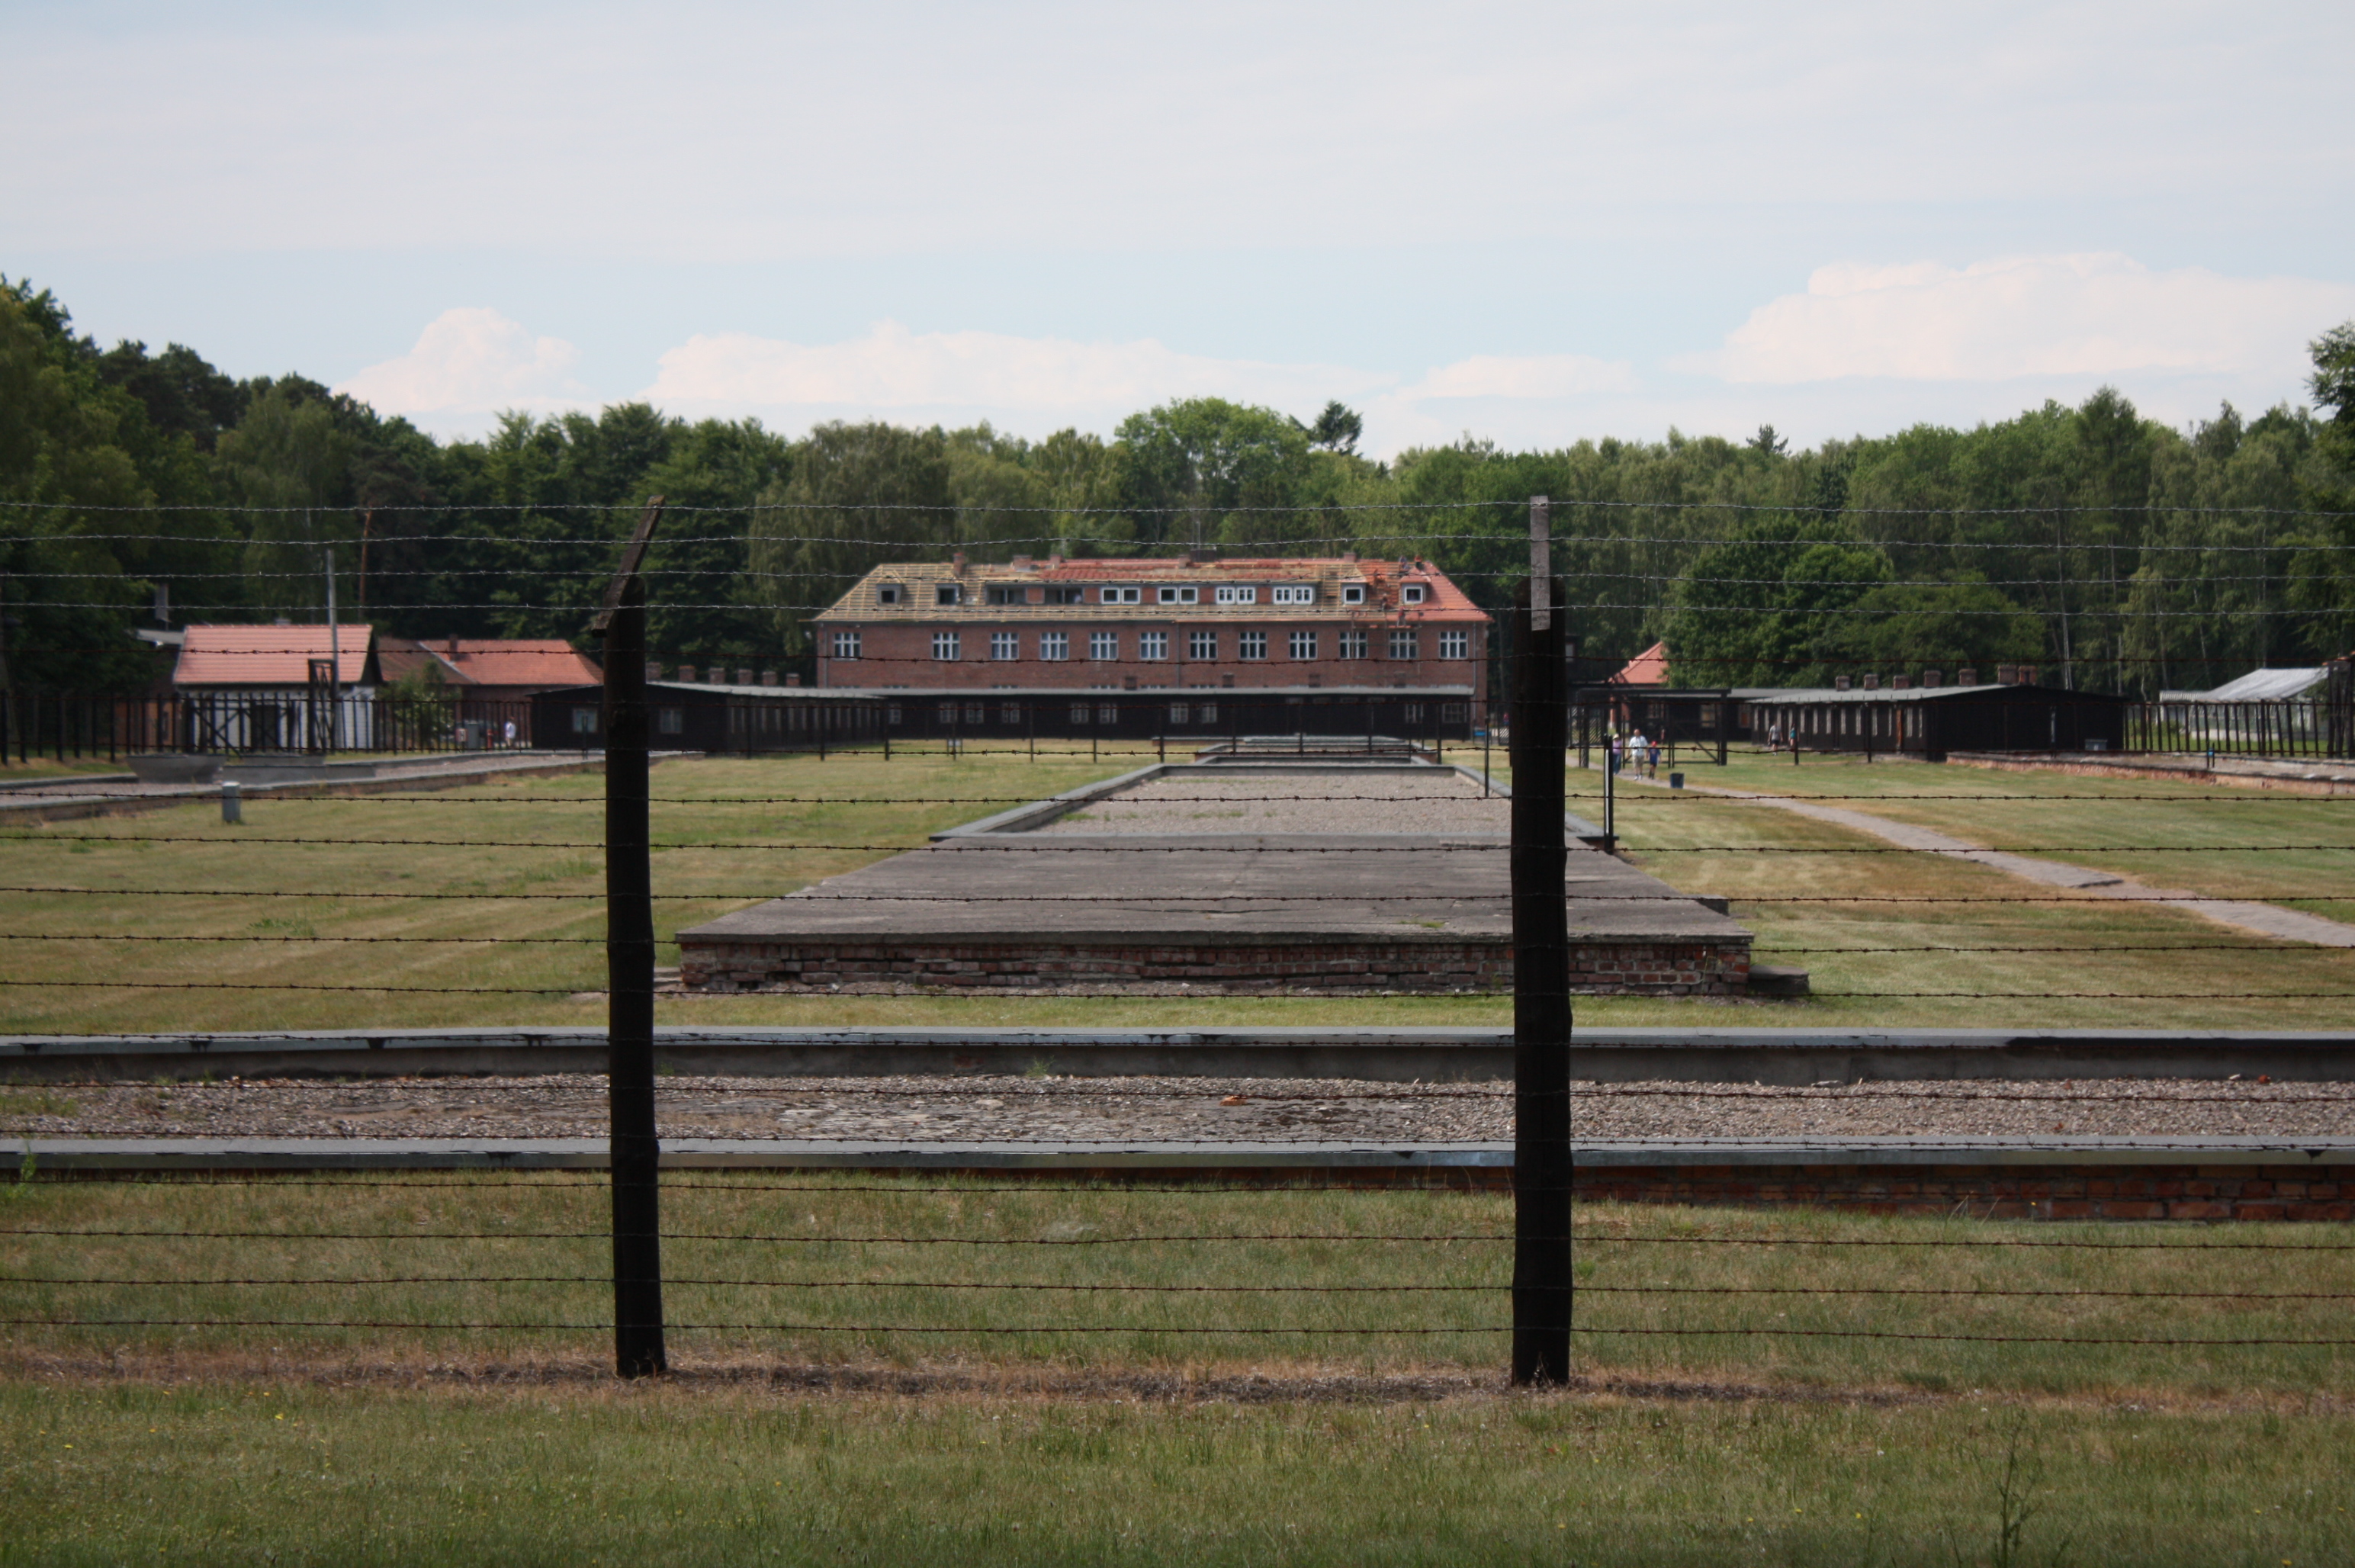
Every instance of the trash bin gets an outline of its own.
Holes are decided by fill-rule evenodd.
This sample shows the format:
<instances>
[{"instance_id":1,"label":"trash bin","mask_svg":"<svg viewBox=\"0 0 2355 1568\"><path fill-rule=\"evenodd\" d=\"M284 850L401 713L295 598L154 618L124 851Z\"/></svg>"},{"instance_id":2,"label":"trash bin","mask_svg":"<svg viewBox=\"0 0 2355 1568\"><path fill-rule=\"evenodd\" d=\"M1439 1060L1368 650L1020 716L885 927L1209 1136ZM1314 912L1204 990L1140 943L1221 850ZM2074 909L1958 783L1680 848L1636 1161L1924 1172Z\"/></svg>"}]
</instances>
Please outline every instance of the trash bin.
<instances>
[{"instance_id":1,"label":"trash bin","mask_svg":"<svg viewBox=\"0 0 2355 1568\"><path fill-rule=\"evenodd\" d=\"M1685 784L1685 774L1679 771L1672 771L1669 775L1669 784L1672 789L1682 789Z\"/></svg>"}]
</instances>

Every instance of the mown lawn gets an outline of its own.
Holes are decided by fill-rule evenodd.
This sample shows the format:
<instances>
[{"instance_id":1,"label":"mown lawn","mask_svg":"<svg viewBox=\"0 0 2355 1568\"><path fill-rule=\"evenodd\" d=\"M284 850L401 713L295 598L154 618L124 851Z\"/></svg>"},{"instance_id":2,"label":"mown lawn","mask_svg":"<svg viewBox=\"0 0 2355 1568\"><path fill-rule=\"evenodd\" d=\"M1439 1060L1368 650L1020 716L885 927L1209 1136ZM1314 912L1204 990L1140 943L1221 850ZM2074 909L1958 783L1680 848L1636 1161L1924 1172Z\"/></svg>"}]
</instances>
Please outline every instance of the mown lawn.
<instances>
[{"instance_id":1,"label":"mown lawn","mask_svg":"<svg viewBox=\"0 0 2355 1568\"><path fill-rule=\"evenodd\" d=\"M23 1032L602 1022L601 855L599 778L488 783L435 794L251 802L243 828L223 827L211 806L15 832L0 851L7 886L71 891L0 893L0 978L80 981L76 987L0 986L0 1029ZM2355 987L2355 953L2267 942L2168 908L2069 901L1982 867L1921 856L1843 852L1879 845L1868 836L1741 803L1629 786L1618 823L1631 857L1676 887L1726 896L1760 938L1759 958L1807 967L1818 995L1803 1004L1621 997L1582 999L1578 1018L1590 1026L2339 1026ZM658 934L871 862L947 826L1138 765L1150 751L1114 754L912 753L669 762L655 770L657 891ZM2007 846L2182 843L2201 852L2145 858L2163 884L2258 897L2275 880L2298 906L2354 915L2355 852L2259 853L2232 845L2355 839L2334 825L2348 803L2209 791L2235 804L2212 805L2169 785L1810 759L1797 770L1753 758L1693 778L1843 795L1881 792L1855 804ZM1501 1026L1510 1018L1506 997L1001 998L698 997L663 1002L661 1022L1109 1027L1256 1023ZM2131 856L2055 856L2140 871ZM136 989L140 980L258 989ZM529 938L530 942L420 943L421 937ZM464 893L459 901L334 895ZM1897 802L1899 794L1962 795L1962 801ZM69 942L66 933L141 937L137 942ZM1572 771L1572 791L1592 791L1594 775ZM410 990L272 989L361 985Z\"/></svg>"},{"instance_id":2,"label":"mown lawn","mask_svg":"<svg viewBox=\"0 0 2355 1568\"><path fill-rule=\"evenodd\" d=\"M1734 1329L1689 1339L1582 1333L1577 1391L1529 1396L1501 1388L1504 1247L1486 1239L1508 1228L1509 1200L1477 1192L1145 1191L862 1177L674 1177L665 1195L671 1320L777 1326L673 1330L674 1378L625 1387L606 1376L601 1190L592 1180L493 1175L165 1185L37 1182L0 1200L0 1563L934 1562L953 1555L1017 1563L2334 1563L2355 1553L2354 1361L2343 1347L2033 1345L1999 1339L2346 1339L2345 1296L2345 1227L2105 1227L1590 1206L1579 1217L1582 1325ZM1776 1338L1774 1330L1842 1328L1988 1337L1977 1341ZM1255 1334L1255 1328L1433 1326L1444 1335ZM1359 1241L1140 1241L1174 1234L1359 1236ZM2019 1553L1998 1557L2009 1488ZM1103 1286L1284 1287L1151 1295ZM103 1328L27 1325L60 1316L119 1320ZM263 1319L249 1328L164 1328L162 1322ZM30 1285L99 1275L169 1283ZM588 1324L559 1333L459 1324ZM387 1327L303 1328L319 1318Z\"/></svg>"}]
</instances>

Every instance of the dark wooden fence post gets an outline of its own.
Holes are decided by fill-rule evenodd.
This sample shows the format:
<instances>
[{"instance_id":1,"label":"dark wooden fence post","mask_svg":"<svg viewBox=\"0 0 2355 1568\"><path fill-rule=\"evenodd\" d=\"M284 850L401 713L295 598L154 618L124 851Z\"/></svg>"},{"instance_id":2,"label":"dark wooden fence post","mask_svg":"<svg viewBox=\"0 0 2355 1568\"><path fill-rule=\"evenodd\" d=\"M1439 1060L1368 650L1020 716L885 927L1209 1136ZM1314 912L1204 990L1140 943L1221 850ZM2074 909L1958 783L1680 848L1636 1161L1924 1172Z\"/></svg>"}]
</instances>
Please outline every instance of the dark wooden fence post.
<instances>
[{"instance_id":1,"label":"dark wooden fence post","mask_svg":"<svg viewBox=\"0 0 2355 1568\"><path fill-rule=\"evenodd\" d=\"M1565 677L1563 614L1550 568L1550 505L1543 496L1530 502L1531 575L1519 592L1510 757L1513 773L1510 861L1515 993L1515 1245L1511 1381L1521 1386L1565 1382L1569 1377L1572 1292L1569 953L1566 912Z\"/></svg>"},{"instance_id":2,"label":"dark wooden fence post","mask_svg":"<svg viewBox=\"0 0 2355 1568\"><path fill-rule=\"evenodd\" d=\"M667 1371L660 1262L659 1153L654 1084L654 973L655 952L651 901L649 773L650 718L645 687L646 592L638 570L664 503L655 496L641 517L596 623L604 636L605 843L608 905L609 1015L609 1151L612 1199L615 1362L618 1374L628 1379Z\"/></svg>"}]
</instances>

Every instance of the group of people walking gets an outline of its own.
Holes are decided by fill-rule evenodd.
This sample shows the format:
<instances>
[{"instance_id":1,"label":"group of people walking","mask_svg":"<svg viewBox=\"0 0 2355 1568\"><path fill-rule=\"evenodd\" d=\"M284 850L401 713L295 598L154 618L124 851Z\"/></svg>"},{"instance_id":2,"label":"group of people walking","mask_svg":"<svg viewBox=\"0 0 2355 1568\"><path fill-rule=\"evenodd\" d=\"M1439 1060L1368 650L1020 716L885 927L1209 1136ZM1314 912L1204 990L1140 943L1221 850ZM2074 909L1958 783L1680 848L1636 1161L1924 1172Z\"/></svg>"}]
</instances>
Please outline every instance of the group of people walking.
<instances>
[{"instance_id":1,"label":"group of people walking","mask_svg":"<svg viewBox=\"0 0 2355 1568\"><path fill-rule=\"evenodd\" d=\"M1624 738L1614 733L1609 741L1609 767L1615 773L1625 770L1636 776L1654 779L1657 776L1658 747L1647 738L1640 729L1636 729Z\"/></svg>"}]
</instances>

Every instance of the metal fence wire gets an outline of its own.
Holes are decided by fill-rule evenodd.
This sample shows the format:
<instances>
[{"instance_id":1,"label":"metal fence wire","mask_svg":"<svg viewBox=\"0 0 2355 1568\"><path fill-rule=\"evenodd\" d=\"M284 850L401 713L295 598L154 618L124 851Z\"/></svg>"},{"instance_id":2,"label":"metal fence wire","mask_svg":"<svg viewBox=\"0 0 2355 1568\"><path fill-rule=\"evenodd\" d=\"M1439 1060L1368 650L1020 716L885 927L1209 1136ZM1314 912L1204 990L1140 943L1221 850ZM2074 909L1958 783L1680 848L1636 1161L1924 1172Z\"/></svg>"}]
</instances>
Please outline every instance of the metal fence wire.
<instances>
[{"instance_id":1,"label":"metal fence wire","mask_svg":"<svg viewBox=\"0 0 2355 1568\"><path fill-rule=\"evenodd\" d=\"M1806 704L1734 688L1641 690L1600 680L1579 664L1549 505L1529 504L1526 566L1506 632L1510 693L1289 690L868 692L848 699L706 667L702 682L649 655L647 556L665 507L646 506L598 612L602 688L523 702L309 693L123 699L16 691L0 708L0 760L568 750L602 763L603 795L368 794L301 780L272 787L278 804L435 807L462 827L410 833L58 831L29 816L0 841L85 848L176 845L229 856L377 856L384 867L412 848L592 853L602 891L402 889L362 874L341 887L100 886L95 880L12 878L3 892L85 912L57 930L0 932L0 966L23 943L86 945L111 956L103 976L0 972L0 989L520 997L595 992L607 1005L605 1169L450 1176L144 1175L25 1166L0 1191L0 1324L21 1335L166 1331L193 1345L255 1332L606 1339L623 1377L666 1371L677 1335L715 1344L1103 1340L1153 1354L1167 1344L1424 1345L1497 1362L1518 1385L1557 1385L1611 1341L1785 1341L2308 1353L2344 1351L2353 1240L2337 1224L2262 1236L2216 1231L1993 1233L1979 1226L1832 1235L1808 1219L1642 1220L1572 1157L1579 1112L1670 1098L1732 1105L1766 1094L1749 1085L1572 1084L1570 840L1615 848L1622 811L1689 815L1726 800L1689 791L1626 798L1616 738L1646 727L1667 769L1746 755L1943 754L1978 721L1933 719L1969 684L1998 708L2033 678L1863 686ZM1505 856L1510 881L1514 1070L1511 1083L1250 1092L1264 1103L1510 1106L1510 1170L1196 1179L1088 1170L1060 1178L664 1172L656 1115L657 906L766 897L767 890L662 887L656 868L778 848L778 837L718 837L698 815L713 805L831 809L868 799L825 789L723 796L655 795L652 762L663 752L1141 757L1465 762L1482 785L1510 765L1509 835L1443 847L1262 845L1259 856ZM2036 699L2074 751L2343 759L2355 744L2344 670L2317 697L2272 703L2078 703L2067 693ZM386 944L501 959L533 945L601 953L602 974L533 987L491 965L462 984L142 975L130 955L229 944L312 949ZM2355 999L2328 949L2212 934L2205 940L1849 941L1781 946L1787 955L2243 953L2316 963L2323 976L2254 991L2105 987L2091 968L2082 989L1893 988L1815 994L1872 998ZM316 933L304 912L329 902L425 901L448 908L535 900L578 903L583 923L569 934ZM2355 1088L2135 1092L2070 1083L1968 1094L2070 1112L2104 1104L2345 1105ZM2350 797L2312 796L2312 827L2265 839L2027 843L2009 852L2318 855L2355 848L2337 816ZM2026 912L2105 901L2079 890L1965 893L1791 889L1742 902L1826 906L2000 904ZM257 901L275 911L242 932L122 930L151 899ZM469 810L520 805L602 809L602 831L527 837L466 828ZM1893 846L1763 845L1707 832L1645 853L1896 858L1949 852ZM999 895L954 889L928 896L859 893L866 902L1127 902L1134 892ZM1188 913L1329 900L1313 891L1161 894ZM872 856L907 845L796 827L782 841L796 851ZM2048 795L1929 791L1809 795L1809 800L2050 802ZM1053 1094L1050 1086L937 1083L922 1093L943 1104ZM1146 841L1084 847L1146 869L1207 848ZM70 804L126 812L186 796L95 787ZM1817 1096L1936 1102L1945 1087L1844 1085ZM896 805L1020 806L1023 794L908 794ZM2131 1263L2140 1275L2036 1274L2048 1259ZM1348 801L1347 790L1303 796L1273 779L1244 802ZM2169 797L2218 808L2285 803L2222 791ZM1594 900L1690 905L1690 894L1598 891ZM830 1096L907 1100L905 1086L833 1086ZM1461 895L1406 887L1383 896L1411 906ZM1129 1086L1099 1092L1140 1101L1193 1092ZM2155 891L2145 904L2209 903L2210 894ZM1056 994L1168 1000L1073 985ZM2218 1329L2181 1328L2192 1302ZM1741 1259L1704 1279L1693 1259ZM2001 1277L1961 1259L2009 1259Z\"/></svg>"}]
</instances>

